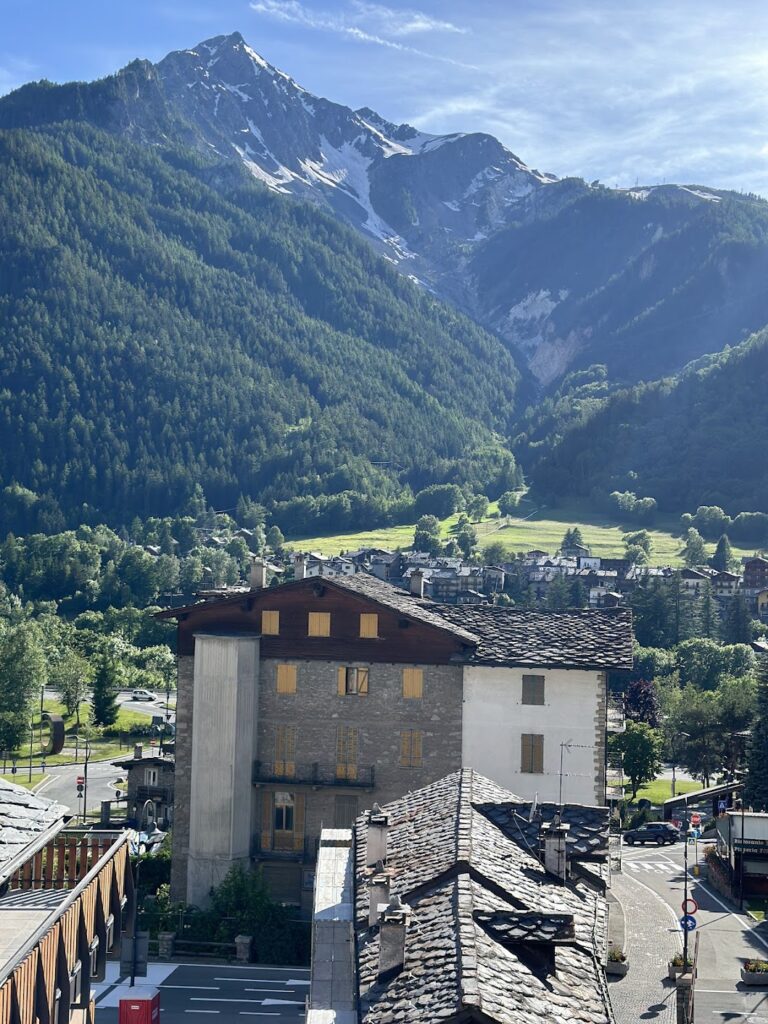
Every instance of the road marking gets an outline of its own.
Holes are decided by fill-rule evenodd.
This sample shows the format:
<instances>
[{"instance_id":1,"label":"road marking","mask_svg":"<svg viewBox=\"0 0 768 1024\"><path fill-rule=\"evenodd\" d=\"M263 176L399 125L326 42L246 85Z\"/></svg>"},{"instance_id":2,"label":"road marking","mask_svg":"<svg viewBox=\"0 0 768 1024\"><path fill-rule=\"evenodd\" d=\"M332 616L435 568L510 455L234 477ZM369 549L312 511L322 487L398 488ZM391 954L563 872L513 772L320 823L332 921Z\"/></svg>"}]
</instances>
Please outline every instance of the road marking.
<instances>
[{"instance_id":1,"label":"road marking","mask_svg":"<svg viewBox=\"0 0 768 1024\"><path fill-rule=\"evenodd\" d=\"M262 1001L262 1005L295 1005L304 1006L305 1004L303 1000L299 1001L279 999L266 999Z\"/></svg>"},{"instance_id":2,"label":"road marking","mask_svg":"<svg viewBox=\"0 0 768 1024\"><path fill-rule=\"evenodd\" d=\"M182 1012L189 1013L198 1013L215 1014L219 1014L220 1012L219 1010L205 1009L186 1009Z\"/></svg>"},{"instance_id":3,"label":"road marking","mask_svg":"<svg viewBox=\"0 0 768 1024\"><path fill-rule=\"evenodd\" d=\"M695 883L699 885L718 903L729 916L734 916L738 918L739 915L733 911L714 893L710 887L699 879L695 879ZM764 946L768 949L768 944L754 929L759 923L758 921L755 926L742 925L742 930L748 932Z\"/></svg>"},{"instance_id":4,"label":"road marking","mask_svg":"<svg viewBox=\"0 0 768 1024\"><path fill-rule=\"evenodd\" d=\"M272 1016L281 1016L280 1011L240 1011L240 1015Z\"/></svg>"},{"instance_id":5,"label":"road marking","mask_svg":"<svg viewBox=\"0 0 768 1024\"><path fill-rule=\"evenodd\" d=\"M285 984L290 985L305 985L309 986L311 981L307 980L289 979L289 981Z\"/></svg>"},{"instance_id":6,"label":"road marking","mask_svg":"<svg viewBox=\"0 0 768 1024\"><path fill-rule=\"evenodd\" d=\"M228 1002L238 1002L255 1003L260 1004L264 1002L261 1000L256 1000L245 998L231 998L209 997L191 997L191 1001L205 1001Z\"/></svg>"},{"instance_id":7,"label":"road marking","mask_svg":"<svg viewBox=\"0 0 768 1024\"><path fill-rule=\"evenodd\" d=\"M209 990L220 991L220 986L199 986L177 985L170 985L162 983L157 987L164 989L194 990Z\"/></svg>"},{"instance_id":8,"label":"road marking","mask_svg":"<svg viewBox=\"0 0 768 1024\"><path fill-rule=\"evenodd\" d=\"M259 992L264 993L275 994L278 990L274 989L252 988L245 988L244 991L253 992ZM282 983L287 985L289 983ZM309 982L305 983L309 985ZM291 991L288 988L287 991Z\"/></svg>"}]
</instances>

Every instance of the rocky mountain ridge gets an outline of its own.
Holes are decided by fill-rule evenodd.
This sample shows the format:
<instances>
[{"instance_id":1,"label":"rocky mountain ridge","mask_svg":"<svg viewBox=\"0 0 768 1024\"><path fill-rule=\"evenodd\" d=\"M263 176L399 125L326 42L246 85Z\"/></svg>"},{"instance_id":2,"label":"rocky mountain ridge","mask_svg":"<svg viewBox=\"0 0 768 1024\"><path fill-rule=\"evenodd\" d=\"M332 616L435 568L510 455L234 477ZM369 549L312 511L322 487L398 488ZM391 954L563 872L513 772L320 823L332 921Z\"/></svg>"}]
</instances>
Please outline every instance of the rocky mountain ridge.
<instances>
[{"instance_id":1,"label":"rocky mountain ridge","mask_svg":"<svg viewBox=\"0 0 768 1024\"><path fill-rule=\"evenodd\" d=\"M542 386L558 381L568 370L605 362L612 378L628 383L678 371L688 361L732 343L768 322L768 300L756 286L768 265L767 204L755 198L703 187L674 185L614 189L532 170L494 137L483 133L425 134L408 125L395 125L366 106L356 110L313 95L264 59L236 32L170 54L156 64L138 60L110 78L91 84L26 86L0 101L0 127L34 126L57 120L86 120L150 145L182 141L220 164L238 163L273 192L315 201L355 228L404 273L449 300L498 335L521 356Z\"/></svg>"}]
</instances>

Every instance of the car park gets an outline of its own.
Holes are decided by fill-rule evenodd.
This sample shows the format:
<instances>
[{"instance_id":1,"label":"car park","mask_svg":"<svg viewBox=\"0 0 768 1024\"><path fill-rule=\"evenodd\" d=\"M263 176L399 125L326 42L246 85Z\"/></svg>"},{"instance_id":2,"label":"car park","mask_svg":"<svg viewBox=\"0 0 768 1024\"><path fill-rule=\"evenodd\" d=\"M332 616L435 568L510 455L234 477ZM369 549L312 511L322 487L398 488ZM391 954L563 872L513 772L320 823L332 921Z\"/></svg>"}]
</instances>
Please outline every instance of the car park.
<instances>
[{"instance_id":1,"label":"car park","mask_svg":"<svg viewBox=\"0 0 768 1024\"><path fill-rule=\"evenodd\" d=\"M658 845L672 844L678 841L681 837L679 830L669 822L647 822L635 828L627 830L624 834L624 842L629 845L651 843Z\"/></svg>"}]
</instances>

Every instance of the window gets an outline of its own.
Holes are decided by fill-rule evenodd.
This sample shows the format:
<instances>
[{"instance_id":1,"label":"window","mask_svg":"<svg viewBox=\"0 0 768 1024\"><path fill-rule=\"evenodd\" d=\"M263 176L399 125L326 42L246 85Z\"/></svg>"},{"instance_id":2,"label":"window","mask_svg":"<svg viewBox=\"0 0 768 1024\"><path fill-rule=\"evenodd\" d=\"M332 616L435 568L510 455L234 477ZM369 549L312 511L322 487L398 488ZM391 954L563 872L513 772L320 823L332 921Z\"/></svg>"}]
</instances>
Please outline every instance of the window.
<instances>
[{"instance_id":1,"label":"window","mask_svg":"<svg viewBox=\"0 0 768 1024\"><path fill-rule=\"evenodd\" d=\"M295 775L295 753L296 727L287 725L277 725L275 736L275 761L274 768L276 776L289 778Z\"/></svg>"},{"instance_id":2,"label":"window","mask_svg":"<svg viewBox=\"0 0 768 1024\"><path fill-rule=\"evenodd\" d=\"M337 676L337 693L342 696L349 695L368 695L369 670L367 667L344 666L339 666Z\"/></svg>"},{"instance_id":3,"label":"window","mask_svg":"<svg viewBox=\"0 0 768 1024\"><path fill-rule=\"evenodd\" d=\"M409 768L422 767L422 741L423 733L419 730L405 730L400 733L401 742L400 757L400 766Z\"/></svg>"},{"instance_id":4,"label":"window","mask_svg":"<svg viewBox=\"0 0 768 1024\"><path fill-rule=\"evenodd\" d=\"M543 774L543 735L535 734L522 734L521 739L521 772L526 773Z\"/></svg>"},{"instance_id":5,"label":"window","mask_svg":"<svg viewBox=\"0 0 768 1024\"><path fill-rule=\"evenodd\" d=\"M293 794L285 792L275 792L274 797L274 832L288 832L293 833L294 829L294 799Z\"/></svg>"},{"instance_id":6,"label":"window","mask_svg":"<svg viewBox=\"0 0 768 1024\"><path fill-rule=\"evenodd\" d=\"M144 785L151 787L157 786L158 782L158 768L151 768L147 767L144 771Z\"/></svg>"},{"instance_id":7,"label":"window","mask_svg":"<svg viewBox=\"0 0 768 1024\"><path fill-rule=\"evenodd\" d=\"M330 637L330 613L326 612L308 612L308 637Z\"/></svg>"},{"instance_id":8,"label":"window","mask_svg":"<svg viewBox=\"0 0 768 1024\"><path fill-rule=\"evenodd\" d=\"M360 615L360 630L359 634L361 638L378 638L378 614L372 614L364 613Z\"/></svg>"},{"instance_id":9,"label":"window","mask_svg":"<svg viewBox=\"0 0 768 1024\"><path fill-rule=\"evenodd\" d=\"M421 699L423 696L423 670L420 668L403 668L403 697L410 699Z\"/></svg>"},{"instance_id":10,"label":"window","mask_svg":"<svg viewBox=\"0 0 768 1024\"><path fill-rule=\"evenodd\" d=\"M280 615L279 611L273 610L263 610L261 618L261 629L262 635L279 635L279 623Z\"/></svg>"},{"instance_id":11,"label":"window","mask_svg":"<svg viewBox=\"0 0 768 1024\"><path fill-rule=\"evenodd\" d=\"M334 805L334 828L349 828L353 826L358 812L358 800L356 796L336 795Z\"/></svg>"},{"instance_id":12,"label":"window","mask_svg":"<svg viewBox=\"0 0 768 1024\"><path fill-rule=\"evenodd\" d=\"M337 779L348 779L353 780L357 778L358 745L358 731L356 727L337 726L337 762L336 773Z\"/></svg>"},{"instance_id":13,"label":"window","mask_svg":"<svg viewBox=\"0 0 768 1024\"><path fill-rule=\"evenodd\" d=\"M544 705L545 701L544 694L544 687L545 677L537 675L523 675L522 680L522 703L530 705Z\"/></svg>"},{"instance_id":14,"label":"window","mask_svg":"<svg viewBox=\"0 0 768 1024\"><path fill-rule=\"evenodd\" d=\"M276 672L276 692L279 694L295 694L297 687L297 666L293 664L278 664Z\"/></svg>"}]
</instances>

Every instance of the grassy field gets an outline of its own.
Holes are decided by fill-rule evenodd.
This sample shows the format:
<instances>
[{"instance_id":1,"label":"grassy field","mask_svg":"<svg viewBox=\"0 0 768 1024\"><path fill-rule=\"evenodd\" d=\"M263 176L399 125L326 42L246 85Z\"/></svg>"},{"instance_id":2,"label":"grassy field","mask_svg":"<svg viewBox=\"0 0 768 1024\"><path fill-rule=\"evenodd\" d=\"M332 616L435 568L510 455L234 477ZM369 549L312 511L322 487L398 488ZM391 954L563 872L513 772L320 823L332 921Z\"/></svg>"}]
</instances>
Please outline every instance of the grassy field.
<instances>
[{"instance_id":1,"label":"grassy field","mask_svg":"<svg viewBox=\"0 0 768 1024\"><path fill-rule=\"evenodd\" d=\"M507 518L487 518L475 525L481 548L492 542L502 542L509 554L538 548L554 554L561 542L567 528L579 525L584 541L596 556L619 557L624 553L623 539L626 532L633 532L617 525L607 517L589 510L586 506L574 504L556 508L540 508L523 497L516 517ZM414 525L410 524L356 533L291 539L286 546L331 555L363 547L374 546L391 550L410 547L413 539ZM653 564L682 565L678 517L660 517L655 528L649 530L653 543L651 558ZM451 527L457 522L458 514L441 522L442 536L449 540ZM754 554L753 549L733 546L735 556ZM714 552L714 543L706 546L709 553ZM492 502L489 512L498 511Z\"/></svg>"},{"instance_id":2,"label":"grassy field","mask_svg":"<svg viewBox=\"0 0 768 1024\"><path fill-rule=\"evenodd\" d=\"M0 774L0 778L4 780L27 789L32 789L42 781L46 777L42 774L33 772L30 782L28 773L20 766L16 775L11 773L7 774Z\"/></svg>"},{"instance_id":3,"label":"grassy field","mask_svg":"<svg viewBox=\"0 0 768 1024\"><path fill-rule=\"evenodd\" d=\"M650 801L652 805L659 806L672 796L671 785L671 779L658 779L637 791L637 800L646 799ZM701 783L688 781L676 781L676 795L682 795L702 788Z\"/></svg>"}]
</instances>

